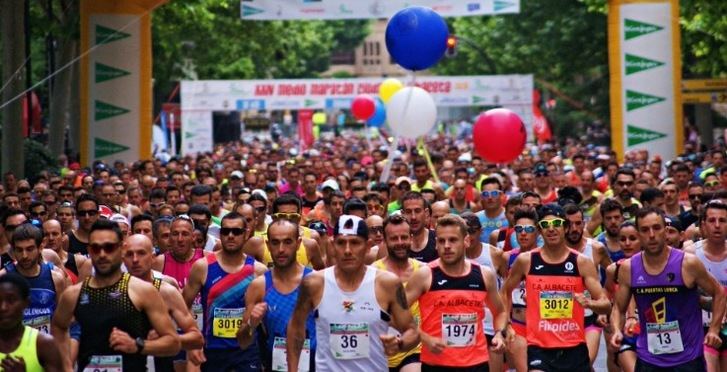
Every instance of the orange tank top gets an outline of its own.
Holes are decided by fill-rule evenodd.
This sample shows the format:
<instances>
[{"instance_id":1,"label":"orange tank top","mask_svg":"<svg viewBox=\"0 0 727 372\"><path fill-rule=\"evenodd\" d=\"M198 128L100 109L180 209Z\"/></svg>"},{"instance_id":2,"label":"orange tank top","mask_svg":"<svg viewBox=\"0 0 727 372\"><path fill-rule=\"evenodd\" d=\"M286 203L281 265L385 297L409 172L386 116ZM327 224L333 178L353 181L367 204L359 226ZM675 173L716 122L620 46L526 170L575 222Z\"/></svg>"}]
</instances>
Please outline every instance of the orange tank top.
<instances>
[{"instance_id":1,"label":"orange tank top","mask_svg":"<svg viewBox=\"0 0 727 372\"><path fill-rule=\"evenodd\" d=\"M526 277L526 307L527 339L528 345L533 345L543 348L562 348L576 346L585 342L584 321L584 309L574 298L576 293L583 293L584 287L583 280L578 270L577 260L578 252L571 250L568 256L563 262L553 264L543 261L540 248L532 251L529 271Z\"/></svg>"},{"instance_id":2,"label":"orange tank top","mask_svg":"<svg viewBox=\"0 0 727 372\"><path fill-rule=\"evenodd\" d=\"M432 274L432 280L429 290L420 297L419 302L421 317L421 329L431 336L440 338L448 345L441 354L434 354L424 345L421 351L421 362L430 365L453 367L467 367L482 364L489 360L487 341L482 327L485 315L484 309L486 305L487 291L480 266L475 263L471 263L471 269L467 275L459 277L453 277L446 274L439 266L439 259L428 264Z\"/></svg>"}]
</instances>

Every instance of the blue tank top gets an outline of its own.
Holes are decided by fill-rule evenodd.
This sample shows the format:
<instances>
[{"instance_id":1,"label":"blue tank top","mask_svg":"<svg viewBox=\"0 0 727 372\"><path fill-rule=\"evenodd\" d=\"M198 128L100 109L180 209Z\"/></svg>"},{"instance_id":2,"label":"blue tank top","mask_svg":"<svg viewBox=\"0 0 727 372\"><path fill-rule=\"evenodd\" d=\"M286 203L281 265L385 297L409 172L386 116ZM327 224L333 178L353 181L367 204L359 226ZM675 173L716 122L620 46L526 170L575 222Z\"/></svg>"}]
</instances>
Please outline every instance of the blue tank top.
<instances>
[{"instance_id":1,"label":"blue tank top","mask_svg":"<svg viewBox=\"0 0 727 372\"><path fill-rule=\"evenodd\" d=\"M638 310L641 330L637 339L637 355L639 359L660 367L671 367L691 361L703 355L703 333L701 311L699 304L699 294L696 286L689 288L685 286L682 275L682 264L685 252L667 247L670 251L667 263L663 271L655 276L647 273L643 263L642 253L638 253L631 258L631 291L634 296Z\"/></svg>"},{"instance_id":2,"label":"blue tank top","mask_svg":"<svg viewBox=\"0 0 727 372\"><path fill-rule=\"evenodd\" d=\"M263 322L267 331L267 339L266 352L270 358L272 355L274 343L276 337L280 337L285 338L287 334L287 327L293 313L299 293L300 287L295 288L292 292L285 294L280 293L273 285L272 271L265 272L265 295L264 300L268 305L268 310L265 315ZM315 320L311 311L306 320L306 338L310 340L310 346L311 352L314 352L316 345ZM312 268L304 267L303 277L313 272Z\"/></svg>"},{"instance_id":3,"label":"blue tank top","mask_svg":"<svg viewBox=\"0 0 727 372\"><path fill-rule=\"evenodd\" d=\"M606 238L606 233L604 232L597 236L596 240L603 244L606 250L609 255L612 262L617 262L620 260L625 258L625 255L622 250L614 251L610 250ZM602 277L605 278L605 272L602 272ZM602 284L603 286L603 281Z\"/></svg>"},{"instance_id":4,"label":"blue tank top","mask_svg":"<svg viewBox=\"0 0 727 372\"><path fill-rule=\"evenodd\" d=\"M508 222L504 210L503 212L494 218L489 218L484 211L477 212L476 215L478 218L482 227L482 230L480 236L480 241L484 243L489 243L490 234L494 231L503 227L508 227Z\"/></svg>"},{"instance_id":5,"label":"blue tank top","mask_svg":"<svg viewBox=\"0 0 727 372\"><path fill-rule=\"evenodd\" d=\"M245 292L255 276L254 265L255 261L251 256L247 257L241 270L231 274L224 271L217 260L216 254L207 255L208 270L207 277L201 292L201 299L204 319L203 328L203 334L206 341L205 349L239 349L236 339L236 332L240 327L245 307ZM245 352L257 354L257 346L254 342Z\"/></svg>"},{"instance_id":6,"label":"blue tank top","mask_svg":"<svg viewBox=\"0 0 727 372\"><path fill-rule=\"evenodd\" d=\"M50 329L51 319L56 307L56 293L54 284L51 273L53 268L52 263L42 263L39 275L32 277L24 277L28 282L31 288L30 295L30 302L28 306L24 311L23 324L36 329L43 333L50 334ZM14 264L10 264L5 268L9 272L18 272Z\"/></svg>"}]
</instances>

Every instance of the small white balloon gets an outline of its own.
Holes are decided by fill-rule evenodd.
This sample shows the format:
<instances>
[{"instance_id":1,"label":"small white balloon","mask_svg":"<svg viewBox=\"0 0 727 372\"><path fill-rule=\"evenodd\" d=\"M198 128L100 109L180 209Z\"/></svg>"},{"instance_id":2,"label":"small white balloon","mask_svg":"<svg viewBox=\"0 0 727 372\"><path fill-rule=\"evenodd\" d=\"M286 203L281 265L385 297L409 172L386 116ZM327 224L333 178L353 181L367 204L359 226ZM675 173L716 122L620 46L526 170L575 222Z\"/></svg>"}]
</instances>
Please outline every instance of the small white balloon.
<instances>
[{"instance_id":1,"label":"small white balloon","mask_svg":"<svg viewBox=\"0 0 727 372\"><path fill-rule=\"evenodd\" d=\"M429 133L436 123L437 113L437 108L434 100L430 94L424 89L417 87L407 87L400 90L394 94L386 106L387 118L389 125L393 131L401 137L405 138L414 139Z\"/></svg>"}]
</instances>

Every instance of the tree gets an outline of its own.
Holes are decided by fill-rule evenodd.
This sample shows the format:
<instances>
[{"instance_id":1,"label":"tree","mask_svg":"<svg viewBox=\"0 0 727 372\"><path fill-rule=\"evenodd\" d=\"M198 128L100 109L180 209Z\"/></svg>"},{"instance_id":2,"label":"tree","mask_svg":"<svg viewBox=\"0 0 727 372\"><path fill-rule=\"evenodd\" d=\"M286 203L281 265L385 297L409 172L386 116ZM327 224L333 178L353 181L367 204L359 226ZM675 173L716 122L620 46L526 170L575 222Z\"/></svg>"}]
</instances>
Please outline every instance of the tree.
<instances>
[{"instance_id":1,"label":"tree","mask_svg":"<svg viewBox=\"0 0 727 372\"><path fill-rule=\"evenodd\" d=\"M514 15L479 17L464 17L451 20L450 30L460 38L457 56L439 63L434 72L449 75L503 74L533 73L537 86L545 91L546 95L557 95L568 100L545 112L554 126L556 135L572 134L574 127L597 119L606 121L608 117L608 70L606 32L606 18L603 14L590 11L581 3L569 0L531 0L521 2L521 13Z\"/></svg>"},{"instance_id":2,"label":"tree","mask_svg":"<svg viewBox=\"0 0 727 372\"><path fill-rule=\"evenodd\" d=\"M2 143L2 172L12 171L19 177L24 177L22 118L22 100L16 98L25 90L25 75L23 67L25 59L24 11L25 1L17 0L0 0L0 20L3 50L2 65L2 80L4 88L2 95L2 104L9 103L3 108Z\"/></svg>"}]
</instances>

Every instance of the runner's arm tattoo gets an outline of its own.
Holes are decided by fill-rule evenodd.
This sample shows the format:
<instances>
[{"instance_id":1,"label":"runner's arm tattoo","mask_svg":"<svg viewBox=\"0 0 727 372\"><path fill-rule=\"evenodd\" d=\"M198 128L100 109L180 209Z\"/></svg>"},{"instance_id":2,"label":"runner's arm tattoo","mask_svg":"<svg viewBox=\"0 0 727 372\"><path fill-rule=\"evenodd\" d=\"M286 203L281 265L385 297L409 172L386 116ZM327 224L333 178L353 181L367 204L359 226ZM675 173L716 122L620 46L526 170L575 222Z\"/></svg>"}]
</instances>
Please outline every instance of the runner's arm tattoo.
<instances>
[{"instance_id":1,"label":"runner's arm tattoo","mask_svg":"<svg viewBox=\"0 0 727 372\"><path fill-rule=\"evenodd\" d=\"M406 293L402 284L399 284L399 285L396 292L396 298L397 302L404 310L408 310L409 306L407 300Z\"/></svg>"}]
</instances>

